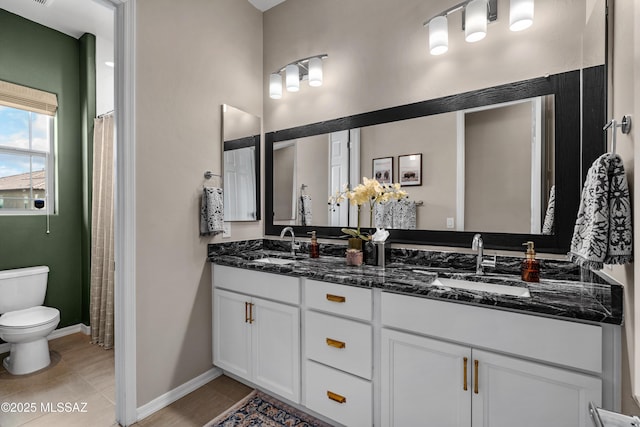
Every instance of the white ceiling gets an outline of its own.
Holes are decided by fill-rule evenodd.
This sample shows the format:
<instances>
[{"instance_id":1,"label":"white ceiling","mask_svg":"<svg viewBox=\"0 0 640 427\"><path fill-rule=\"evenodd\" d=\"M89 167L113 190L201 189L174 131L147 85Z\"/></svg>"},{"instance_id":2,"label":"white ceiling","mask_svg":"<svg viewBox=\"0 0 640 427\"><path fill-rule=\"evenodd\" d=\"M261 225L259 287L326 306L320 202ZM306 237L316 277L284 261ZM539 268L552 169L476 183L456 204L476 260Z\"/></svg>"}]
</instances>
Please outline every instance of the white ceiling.
<instances>
[{"instance_id":1,"label":"white ceiling","mask_svg":"<svg viewBox=\"0 0 640 427\"><path fill-rule=\"evenodd\" d=\"M45 26L76 38L80 37L85 33L90 33L96 36L113 42L114 14L111 8L99 0L49 0L48 6L44 6L33 0L0 0L0 8L21 16Z\"/></svg>"},{"instance_id":2,"label":"white ceiling","mask_svg":"<svg viewBox=\"0 0 640 427\"><path fill-rule=\"evenodd\" d=\"M250 3L255 7L263 12L281 3L286 0L249 0Z\"/></svg>"}]
</instances>

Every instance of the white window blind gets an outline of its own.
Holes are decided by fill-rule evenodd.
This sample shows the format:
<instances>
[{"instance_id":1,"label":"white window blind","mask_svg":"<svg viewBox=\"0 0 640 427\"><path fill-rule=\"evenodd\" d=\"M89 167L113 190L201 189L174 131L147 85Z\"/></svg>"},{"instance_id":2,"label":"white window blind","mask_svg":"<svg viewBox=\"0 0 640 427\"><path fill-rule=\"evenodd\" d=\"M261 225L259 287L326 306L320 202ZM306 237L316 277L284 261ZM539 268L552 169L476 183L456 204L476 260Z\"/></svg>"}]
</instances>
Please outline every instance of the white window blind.
<instances>
[{"instance_id":1,"label":"white window blind","mask_svg":"<svg viewBox=\"0 0 640 427\"><path fill-rule=\"evenodd\" d=\"M0 80L0 105L26 110L37 113L51 116L55 115L58 106L56 94L11 83Z\"/></svg>"}]
</instances>

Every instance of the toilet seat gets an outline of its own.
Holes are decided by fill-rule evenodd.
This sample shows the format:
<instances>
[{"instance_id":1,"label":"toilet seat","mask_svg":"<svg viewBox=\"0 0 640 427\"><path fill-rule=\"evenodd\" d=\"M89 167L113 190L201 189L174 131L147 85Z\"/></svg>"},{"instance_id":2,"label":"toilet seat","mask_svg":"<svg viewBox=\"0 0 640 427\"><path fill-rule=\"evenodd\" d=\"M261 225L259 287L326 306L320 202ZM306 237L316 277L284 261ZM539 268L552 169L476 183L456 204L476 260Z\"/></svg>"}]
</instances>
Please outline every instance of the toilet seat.
<instances>
[{"instance_id":1,"label":"toilet seat","mask_svg":"<svg viewBox=\"0 0 640 427\"><path fill-rule=\"evenodd\" d=\"M59 320L59 310L54 308L41 306L5 313L0 318L0 328L5 327L17 329L23 329L37 327L54 321Z\"/></svg>"}]
</instances>

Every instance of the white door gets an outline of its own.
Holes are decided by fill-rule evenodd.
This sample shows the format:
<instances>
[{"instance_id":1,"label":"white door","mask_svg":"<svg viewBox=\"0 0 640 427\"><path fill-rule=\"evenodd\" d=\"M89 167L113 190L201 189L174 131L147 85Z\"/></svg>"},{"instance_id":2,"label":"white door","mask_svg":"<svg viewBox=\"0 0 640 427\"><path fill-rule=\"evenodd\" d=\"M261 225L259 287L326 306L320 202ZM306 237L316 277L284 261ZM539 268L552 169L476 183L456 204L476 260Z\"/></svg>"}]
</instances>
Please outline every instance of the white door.
<instances>
[{"instance_id":1,"label":"white door","mask_svg":"<svg viewBox=\"0 0 640 427\"><path fill-rule=\"evenodd\" d=\"M300 403L300 323L299 308L256 298L253 298L252 323L253 380L256 384L269 390L296 403Z\"/></svg>"},{"instance_id":2,"label":"white door","mask_svg":"<svg viewBox=\"0 0 640 427\"><path fill-rule=\"evenodd\" d=\"M250 324L248 320L250 297L244 295L217 289L213 290L213 315L214 323L213 344L214 364L224 370L235 374L246 379L251 379L250 349L251 341L251 333Z\"/></svg>"},{"instance_id":3,"label":"white door","mask_svg":"<svg viewBox=\"0 0 640 427\"><path fill-rule=\"evenodd\" d=\"M334 132L329 135L329 181L328 186L330 195L335 195L336 192L342 190L345 184L349 184L349 130ZM348 226L349 204L346 200L338 206L329 206L329 226Z\"/></svg>"},{"instance_id":4,"label":"white door","mask_svg":"<svg viewBox=\"0 0 640 427\"><path fill-rule=\"evenodd\" d=\"M471 427L471 351L468 347L456 345L400 332L382 329L381 385L382 393L382 426L406 427L411 426L426 426ZM465 361L467 370L465 378Z\"/></svg>"},{"instance_id":5,"label":"white door","mask_svg":"<svg viewBox=\"0 0 640 427\"><path fill-rule=\"evenodd\" d=\"M473 350L473 359L478 361L478 393L474 392L472 402L473 427L538 427L542 426L589 427L593 426L589 416L588 405L591 400L600 406L602 385L599 378L547 366L536 363L483 351Z\"/></svg>"}]
</instances>

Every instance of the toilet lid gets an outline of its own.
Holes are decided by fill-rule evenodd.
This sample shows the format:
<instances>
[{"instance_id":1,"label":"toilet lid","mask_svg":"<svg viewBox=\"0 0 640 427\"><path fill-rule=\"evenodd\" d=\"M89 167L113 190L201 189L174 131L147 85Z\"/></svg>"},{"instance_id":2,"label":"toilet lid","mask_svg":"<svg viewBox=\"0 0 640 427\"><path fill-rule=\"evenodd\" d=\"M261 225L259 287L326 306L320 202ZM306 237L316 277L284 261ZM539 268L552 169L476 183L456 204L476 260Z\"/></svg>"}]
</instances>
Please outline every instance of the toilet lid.
<instances>
[{"instance_id":1,"label":"toilet lid","mask_svg":"<svg viewBox=\"0 0 640 427\"><path fill-rule=\"evenodd\" d=\"M50 322L59 319L59 310L49 307L40 306L6 313L0 316L0 327L5 326L15 328L28 328L42 325Z\"/></svg>"}]
</instances>

